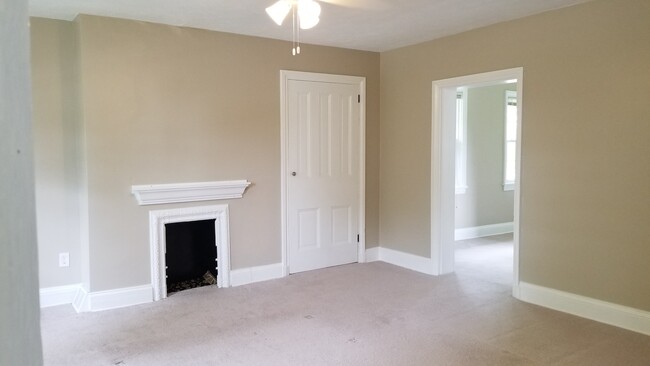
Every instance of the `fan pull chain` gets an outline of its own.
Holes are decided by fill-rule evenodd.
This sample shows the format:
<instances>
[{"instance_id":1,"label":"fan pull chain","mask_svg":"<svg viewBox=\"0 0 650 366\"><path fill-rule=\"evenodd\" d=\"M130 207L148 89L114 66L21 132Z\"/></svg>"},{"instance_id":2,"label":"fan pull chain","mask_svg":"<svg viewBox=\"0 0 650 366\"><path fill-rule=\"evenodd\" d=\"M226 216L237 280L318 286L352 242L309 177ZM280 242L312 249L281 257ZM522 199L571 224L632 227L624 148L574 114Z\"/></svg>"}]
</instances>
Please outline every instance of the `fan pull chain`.
<instances>
[{"instance_id":1,"label":"fan pull chain","mask_svg":"<svg viewBox=\"0 0 650 366\"><path fill-rule=\"evenodd\" d=\"M292 55L300 54L299 53L299 47L300 46L296 47L296 35L297 31L296 16L296 10L295 5L292 5Z\"/></svg>"},{"instance_id":2,"label":"fan pull chain","mask_svg":"<svg viewBox=\"0 0 650 366\"><path fill-rule=\"evenodd\" d=\"M297 47L296 52L299 56L300 52L300 17L297 17L297 24L296 28L297 40ZM294 5L294 10L297 6L298 5Z\"/></svg>"}]
</instances>

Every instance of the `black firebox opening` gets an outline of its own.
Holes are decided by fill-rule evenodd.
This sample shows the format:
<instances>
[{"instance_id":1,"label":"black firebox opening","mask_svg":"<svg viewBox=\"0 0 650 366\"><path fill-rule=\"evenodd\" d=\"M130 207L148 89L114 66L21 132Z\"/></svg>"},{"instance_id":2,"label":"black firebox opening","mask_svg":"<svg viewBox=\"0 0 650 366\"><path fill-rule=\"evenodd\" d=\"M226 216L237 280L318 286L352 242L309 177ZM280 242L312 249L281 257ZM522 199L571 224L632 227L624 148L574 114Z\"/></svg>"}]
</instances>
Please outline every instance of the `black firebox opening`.
<instances>
[{"instance_id":1,"label":"black firebox opening","mask_svg":"<svg viewBox=\"0 0 650 366\"><path fill-rule=\"evenodd\" d=\"M215 284L217 275L217 252L215 242L215 219L165 224L166 234L166 249L165 258L167 267L166 272L167 294L187 289Z\"/></svg>"}]
</instances>

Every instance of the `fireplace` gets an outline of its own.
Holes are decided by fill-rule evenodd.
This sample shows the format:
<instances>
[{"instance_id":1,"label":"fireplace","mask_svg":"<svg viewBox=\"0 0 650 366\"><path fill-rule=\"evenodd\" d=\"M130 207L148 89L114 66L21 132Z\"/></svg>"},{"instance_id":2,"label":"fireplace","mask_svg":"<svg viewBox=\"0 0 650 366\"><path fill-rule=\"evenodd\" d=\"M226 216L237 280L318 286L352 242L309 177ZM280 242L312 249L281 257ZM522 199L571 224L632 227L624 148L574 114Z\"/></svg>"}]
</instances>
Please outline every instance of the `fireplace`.
<instances>
[{"instance_id":1,"label":"fireplace","mask_svg":"<svg viewBox=\"0 0 650 366\"><path fill-rule=\"evenodd\" d=\"M216 280L218 276L218 262L215 235L215 219L171 223L165 224L166 238L165 258L166 264L166 287L168 296L172 293L188 289L216 284Z\"/></svg>"},{"instance_id":2,"label":"fireplace","mask_svg":"<svg viewBox=\"0 0 650 366\"><path fill-rule=\"evenodd\" d=\"M217 206L203 206L163 210L149 211L150 221L151 274L154 299L156 301L166 297L170 293L177 289L177 283L198 281L213 282L219 287L229 287L230 283L228 216L228 205L219 205Z\"/></svg>"}]
</instances>

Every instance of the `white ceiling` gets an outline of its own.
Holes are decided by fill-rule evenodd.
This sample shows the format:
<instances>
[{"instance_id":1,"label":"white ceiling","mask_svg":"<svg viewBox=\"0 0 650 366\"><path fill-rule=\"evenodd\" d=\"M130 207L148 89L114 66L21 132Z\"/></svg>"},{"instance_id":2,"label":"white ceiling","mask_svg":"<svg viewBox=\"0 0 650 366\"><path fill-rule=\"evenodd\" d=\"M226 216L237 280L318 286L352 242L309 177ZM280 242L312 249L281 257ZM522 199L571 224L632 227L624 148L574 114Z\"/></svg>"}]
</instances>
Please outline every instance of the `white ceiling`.
<instances>
[{"instance_id":1,"label":"white ceiling","mask_svg":"<svg viewBox=\"0 0 650 366\"><path fill-rule=\"evenodd\" d=\"M585 2L590 0L319 0L322 8L320 22L315 28L301 32L301 40L305 43L381 52L450 35L496 23ZM265 9L277 0L30 0L30 15L38 17L72 20L80 13L146 21L277 39L291 40L291 19L279 27L265 14Z\"/></svg>"}]
</instances>

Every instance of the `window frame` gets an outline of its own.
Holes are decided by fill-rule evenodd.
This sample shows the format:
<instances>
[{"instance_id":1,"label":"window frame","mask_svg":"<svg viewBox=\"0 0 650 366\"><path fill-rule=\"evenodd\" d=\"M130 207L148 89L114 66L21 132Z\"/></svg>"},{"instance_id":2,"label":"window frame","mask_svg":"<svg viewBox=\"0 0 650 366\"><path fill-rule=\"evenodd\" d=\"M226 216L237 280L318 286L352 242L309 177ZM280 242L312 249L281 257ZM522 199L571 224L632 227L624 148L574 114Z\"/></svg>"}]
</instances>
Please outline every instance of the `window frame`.
<instances>
[{"instance_id":1,"label":"window frame","mask_svg":"<svg viewBox=\"0 0 650 366\"><path fill-rule=\"evenodd\" d=\"M516 90L506 90L504 96L504 122L503 145L503 182L502 186L504 191L512 191L515 189L516 171L516 151L518 130L519 126L518 115L518 98ZM515 100L514 122L515 124L514 139L508 139L508 135L509 115L508 111L509 107L509 102L513 97ZM510 151L514 155L514 159L509 159L508 148L509 143L514 143L515 148ZM508 179L508 173L510 167L515 173L515 177L512 179ZM508 166L510 161L513 165L512 167Z\"/></svg>"},{"instance_id":2,"label":"window frame","mask_svg":"<svg viewBox=\"0 0 650 366\"><path fill-rule=\"evenodd\" d=\"M456 89L456 144L455 167L455 194L465 194L468 188L467 181L467 150L468 146L467 139L467 109L468 105L467 101L468 91L467 87L461 87Z\"/></svg>"}]
</instances>

